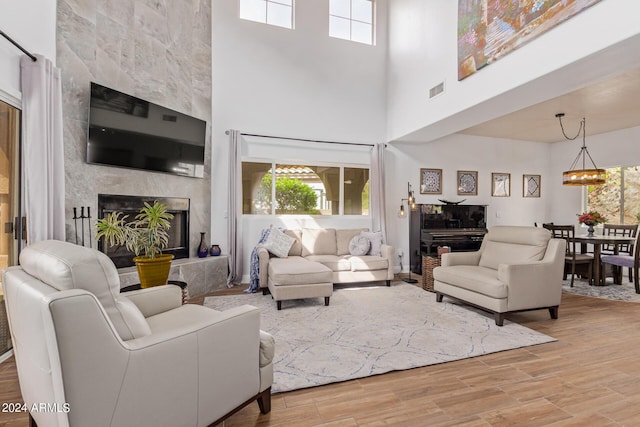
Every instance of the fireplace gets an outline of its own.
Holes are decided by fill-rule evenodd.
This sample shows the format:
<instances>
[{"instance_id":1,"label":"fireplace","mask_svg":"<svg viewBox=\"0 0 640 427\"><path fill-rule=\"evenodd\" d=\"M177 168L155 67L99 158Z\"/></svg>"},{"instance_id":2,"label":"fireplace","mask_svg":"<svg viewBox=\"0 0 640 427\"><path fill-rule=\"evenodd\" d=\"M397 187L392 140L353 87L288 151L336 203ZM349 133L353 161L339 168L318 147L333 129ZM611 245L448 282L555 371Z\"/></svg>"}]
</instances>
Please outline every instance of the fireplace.
<instances>
[{"instance_id":1,"label":"fireplace","mask_svg":"<svg viewBox=\"0 0 640 427\"><path fill-rule=\"evenodd\" d=\"M153 204L155 200L168 206L168 210L174 217L171 221L171 226L168 231L169 237L169 246L163 250L163 254L173 254L176 259L189 257L189 214L190 200L186 198L152 197L148 196L133 196L98 194L98 218L103 218L108 214L115 211L120 211L128 216L127 220L132 222L145 202ZM118 268L131 266L135 265L132 260L135 255L124 247L112 247L102 238L98 243L98 249L105 253L114 263Z\"/></svg>"}]
</instances>

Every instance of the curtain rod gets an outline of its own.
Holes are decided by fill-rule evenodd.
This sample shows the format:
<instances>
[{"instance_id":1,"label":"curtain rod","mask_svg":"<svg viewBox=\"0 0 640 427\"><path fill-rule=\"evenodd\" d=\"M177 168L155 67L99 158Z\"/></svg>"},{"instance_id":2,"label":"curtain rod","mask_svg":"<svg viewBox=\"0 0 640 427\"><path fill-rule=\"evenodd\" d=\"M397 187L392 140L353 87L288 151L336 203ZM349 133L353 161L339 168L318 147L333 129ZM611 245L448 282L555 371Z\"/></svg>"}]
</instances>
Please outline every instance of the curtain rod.
<instances>
[{"instance_id":1,"label":"curtain rod","mask_svg":"<svg viewBox=\"0 0 640 427\"><path fill-rule=\"evenodd\" d=\"M37 61L37 59L34 55L30 53L5 33L1 30L0 31L0 35L7 39L8 41L32 59L33 63Z\"/></svg>"},{"instance_id":2,"label":"curtain rod","mask_svg":"<svg viewBox=\"0 0 640 427\"><path fill-rule=\"evenodd\" d=\"M364 144L345 142L326 141L305 139L288 137L282 137L266 135L251 134L245 133L239 133L244 136L248 136L268 138L278 139L293 140L298 141L320 143L331 144L346 145L363 146L374 147L374 144ZM225 131L225 135L229 135L229 130Z\"/></svg>"}]
</instances>

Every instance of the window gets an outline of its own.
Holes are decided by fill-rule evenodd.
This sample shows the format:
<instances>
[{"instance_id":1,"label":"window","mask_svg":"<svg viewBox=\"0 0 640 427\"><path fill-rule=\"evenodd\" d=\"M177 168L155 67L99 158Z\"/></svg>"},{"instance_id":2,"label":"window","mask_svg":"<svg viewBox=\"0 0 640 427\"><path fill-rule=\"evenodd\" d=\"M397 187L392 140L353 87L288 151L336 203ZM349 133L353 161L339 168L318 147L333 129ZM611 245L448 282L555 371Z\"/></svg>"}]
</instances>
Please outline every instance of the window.
<instances>
[{"instance_id":1,"label":"window","mask_svg":"<svg viewBox=\"0 0 640 427\"><path fill-rule=\"evenodd\" d=\"M291 29L293 28L293 0L240 0L240 18L244 19L268 24Z\"/></svg>"},{"instance_id":2,"label":"window","mask_svg":"<svg viewBox=\"0 0 640 427\"><path fill-rule=\"evenodd\" d=\"M329 36L373 45L373 32L374 28L373 21L374 11L373 4L373 0L330 0L329 23Z\"/></svg>"},{"instance_id":3,"label":"window","mask_svg":"<svg viewBox=\"0 0 640 427\"><path fill-rule=\"evenodd\" d=\"M640 166L635 166L631 167L618 167L606 169L607 175L605 184L596 186L587 186L587 210L597 210L606 218L608 223L617 224L635 224L640 222Z\"/></svg>"},{"instance_id":4,"label":"window","mask_svg":"<svg viewBox=\"0 0 640 427\"><path fill-rule=\"evenodd\" d=\"M253 162L242 162L242 173L243 214L290 215L369 215L369 169L365 168L334 166L291 165Z\"/></svg>"}]
</instances>

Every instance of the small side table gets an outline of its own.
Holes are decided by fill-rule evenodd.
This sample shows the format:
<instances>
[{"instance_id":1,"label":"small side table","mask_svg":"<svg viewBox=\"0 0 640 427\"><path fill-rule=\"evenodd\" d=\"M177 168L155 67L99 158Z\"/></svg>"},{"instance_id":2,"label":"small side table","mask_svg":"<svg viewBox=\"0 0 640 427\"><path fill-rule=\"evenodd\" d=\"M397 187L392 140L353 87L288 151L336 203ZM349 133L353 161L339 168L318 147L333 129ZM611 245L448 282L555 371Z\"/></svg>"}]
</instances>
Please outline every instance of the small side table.
<instances>
[{"instance_id":1,"label":"small side table","mask_svg":"<svg viewBox=\"0 0 640 427\"><path fill-rule=\"evenodd\" d=\"M168 280L167 284L175 285L180 287L182 291L182 304L185 304L187 300L187 283L183 281L173 280ZM132 285L130 285L120 289L120 293L133 291L142 289L140 283Z\"/></svg>"}]
</instances>

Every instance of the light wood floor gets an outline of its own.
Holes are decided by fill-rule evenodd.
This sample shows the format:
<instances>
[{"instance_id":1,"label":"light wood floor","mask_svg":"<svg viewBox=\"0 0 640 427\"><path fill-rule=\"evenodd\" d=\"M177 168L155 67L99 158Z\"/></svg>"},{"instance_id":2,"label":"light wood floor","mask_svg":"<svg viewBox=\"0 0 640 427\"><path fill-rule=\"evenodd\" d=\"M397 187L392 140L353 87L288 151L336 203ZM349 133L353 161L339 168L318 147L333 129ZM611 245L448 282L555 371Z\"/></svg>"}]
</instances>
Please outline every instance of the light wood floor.
<instances>
[{"instance_id":1,"label":"light wood floor","mask_svg":"<svg viewBox=\"0 0 640 427\"><path fill-rule=\"evenodd\" d=\"M611 301L564 294L558 320L551 320L546 310L508 315L508 319L557 338L555 342L427 367L395 372L357 380L273 395L271 414L260 415L256 402L251 404L227 420L224 427L243 426L402 426L640 426L640 304ZM20 397L14 359L0 364L0 402L18 401ZM28 426L25 414L0 414L0 426ZM239 293L239 288L215 294Z\"/></svg>"}]
</instances>

